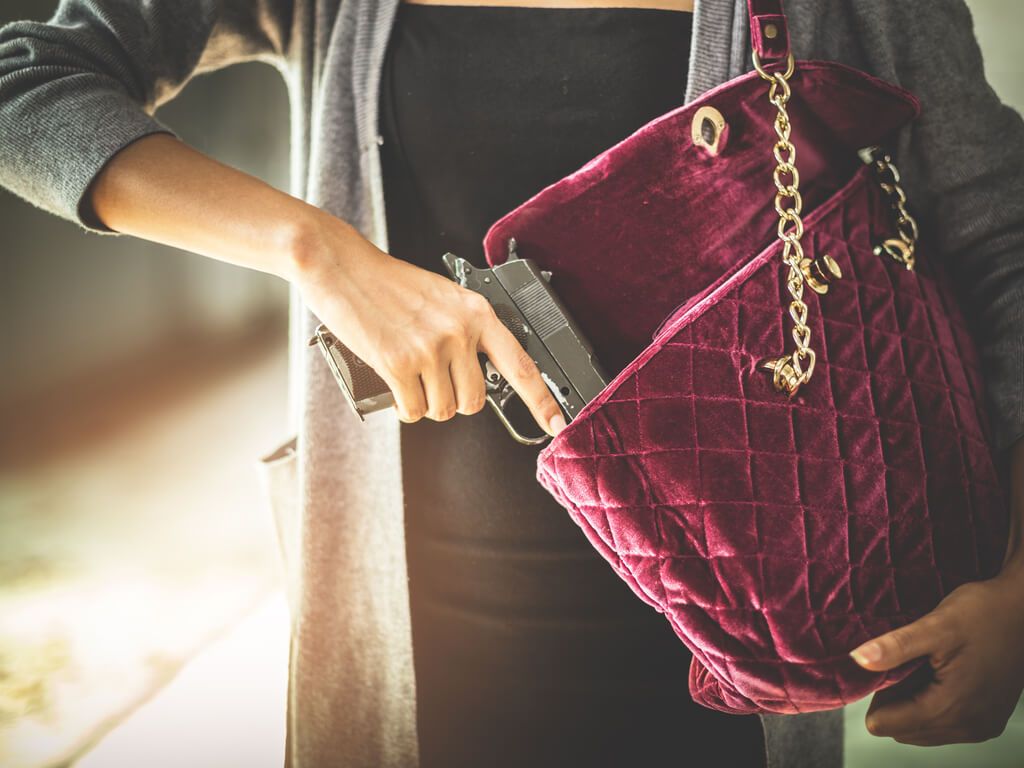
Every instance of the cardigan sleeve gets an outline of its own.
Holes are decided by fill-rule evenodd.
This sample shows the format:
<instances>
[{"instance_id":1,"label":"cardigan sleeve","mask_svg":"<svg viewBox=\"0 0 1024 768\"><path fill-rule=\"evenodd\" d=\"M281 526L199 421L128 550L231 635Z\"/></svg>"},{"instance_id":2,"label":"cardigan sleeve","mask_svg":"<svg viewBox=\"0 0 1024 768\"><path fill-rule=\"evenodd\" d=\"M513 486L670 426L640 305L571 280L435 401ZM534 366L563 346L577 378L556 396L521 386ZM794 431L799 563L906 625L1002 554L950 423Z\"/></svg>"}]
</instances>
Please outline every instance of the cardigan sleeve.
<instances>
[{"instance_id":1,"label":"cardigan sleeve","mask_svg":"<svg viewBox=\"0 0 1024 768\"><path fill-rule=\"evenodd\" d=\"M178 93L193 75L245 60L264 60L279 66L287 54L292 13L290 0L64 0L47 23L20 21L0 27L0 184L33 204L95 232L110 232L83 204L90 184L112 155L134 141L149 134L171 131L153 116L155 109Z\"/></svg>"},{"instance_id":2,"label":"cardigan sleeve","mask_svg":"<svg viewBox=\"0 0 1024 768\"><path fill-rule=\"evenodd\" d=\"M920 99L923 112L908 131L895 160L901 171L913 213L917 214L924 236L947 261L982 359L995 449L1001 453L1024 436L1024 122L1015 110L1003 104L986 79L982 54L974 33L973 20L964 0L890 0L848 4L860 28L859 43L877 71L888 73Z\"/></svg>"}]
</instances>

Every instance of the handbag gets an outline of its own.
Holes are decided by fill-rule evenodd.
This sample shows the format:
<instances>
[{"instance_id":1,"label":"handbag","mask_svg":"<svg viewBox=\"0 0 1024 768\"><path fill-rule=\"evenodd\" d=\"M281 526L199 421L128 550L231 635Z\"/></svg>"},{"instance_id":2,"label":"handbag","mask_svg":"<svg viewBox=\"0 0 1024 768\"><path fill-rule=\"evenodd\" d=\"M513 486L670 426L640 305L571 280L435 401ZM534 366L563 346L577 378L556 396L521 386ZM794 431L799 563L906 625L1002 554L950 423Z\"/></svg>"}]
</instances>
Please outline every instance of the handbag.
<instances>
[{"instance_id":1,"label":"handbag","mask_svg":"<svg viewBox=\"0 0 1024 768\"><path fill-rule=\"evenodd\" d=\"M553 274L552 284L614 378L537 456L537 477L636 596L664 615L693 657L688 684L695 702L720 711L794 713L837 708L907 677L925 662L919 659L887 672L864 671L847 654L862 642L922 616L958 585L997 574L1007 543L1007 504L990 448L979 357L947 275L919 233L892 157L884 148L919 114L919 103L909 92L834 61L795 61L780 0L749 0L754 70L648 123L492 223L483 243L491 267L505 260L510 244Z\"/></svg>"}]
</instances>

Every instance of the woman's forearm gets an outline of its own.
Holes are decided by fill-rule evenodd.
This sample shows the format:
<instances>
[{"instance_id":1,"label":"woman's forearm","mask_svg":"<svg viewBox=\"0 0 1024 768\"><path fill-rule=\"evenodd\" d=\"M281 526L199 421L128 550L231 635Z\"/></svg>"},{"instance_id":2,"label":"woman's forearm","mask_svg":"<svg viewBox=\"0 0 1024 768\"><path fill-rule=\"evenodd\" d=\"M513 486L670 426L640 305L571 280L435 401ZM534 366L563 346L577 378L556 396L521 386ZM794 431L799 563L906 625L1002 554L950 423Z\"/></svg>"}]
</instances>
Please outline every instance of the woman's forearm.
<instances>
[{"instance_id":1,"label":"woman's forearm","mask_svg":"<svg viewBox=\"0 0 1024 768\"><path fill-rule=\"evenodd\" d=\"M113 156L90 188L88 203L100 221L110 229L293 280L300 269L308 268L320 229L331 227L333 242L344 242L347 235L362 247L351 248L352 259L366 250L366 243L354 228L314 207L255 178L200 153L168 134L155 134L140 139ZM346 248L341 248L332 257L344 260Z\"/></svg>"},{"instance_id":2,"label":"woman's forearm","mask_svg":"<svg viewBox=\"0 0 1024 768\"><path fill-rule=\"evenodd\" d=\"M425 416L439 421L481 410L486 392L477 353L483 352L528 405L538 424L553 436L566 422L535 364L484 298L444 277L390 256L365 238L351 225L248 175L210 159L165 133L144 137L115 154L94 181L87 201L98 219L110 229L277 275L297 285L307 306L356 354L379 373L394 394L401 419L411 422Z\"/></svg>"}]
</instances>

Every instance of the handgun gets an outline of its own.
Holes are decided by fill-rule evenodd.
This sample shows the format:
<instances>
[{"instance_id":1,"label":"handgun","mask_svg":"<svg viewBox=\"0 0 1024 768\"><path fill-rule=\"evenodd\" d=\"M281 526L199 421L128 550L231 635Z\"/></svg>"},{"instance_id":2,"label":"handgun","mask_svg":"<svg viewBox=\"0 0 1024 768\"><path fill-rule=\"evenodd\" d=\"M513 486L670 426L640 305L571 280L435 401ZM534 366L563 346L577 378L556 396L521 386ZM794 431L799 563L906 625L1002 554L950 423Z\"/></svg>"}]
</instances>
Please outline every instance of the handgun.
<instances>
[{"instance_id":1,"label":"handgun","mask_svg":"<svg viewBox=\"0 0 1024 768\"><path fill-rule=\"evenodd\" d=\"M608 377L595 357L593 349L552 288L551 273L540 269L534 261L518 257L514 237L508 240L508 260L494 268L480 268L448 251L440 257L451 278L463 287L478 293L488 300L497 316L537 365L543 380L560 406L568 423L607 385ZM395 405L394 397L386 383L372 368L353 353L321 323L308 345L319 347L347 401L359 417ZM523 412L528 414L517 393L482 353L480 359L485 381L487 401L511 436L521 444L536 445L548 440L548 435L526 435L519 429L511 412L514 403L518 401Z\"/></svg>"}]
</instances>

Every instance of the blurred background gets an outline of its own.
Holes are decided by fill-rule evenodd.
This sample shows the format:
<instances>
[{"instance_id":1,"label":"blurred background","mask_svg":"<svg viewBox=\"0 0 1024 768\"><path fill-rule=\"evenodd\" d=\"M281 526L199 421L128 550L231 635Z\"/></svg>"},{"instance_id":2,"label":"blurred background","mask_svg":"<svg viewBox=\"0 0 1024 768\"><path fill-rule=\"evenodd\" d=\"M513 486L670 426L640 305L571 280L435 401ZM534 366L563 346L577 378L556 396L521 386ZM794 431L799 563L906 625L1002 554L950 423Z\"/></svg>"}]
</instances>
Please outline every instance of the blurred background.
<instances>
[{"instance_id":1,"label":"blurred background","mask_svg":"<svg viewBox=\"0 0 1024 768\"><path fill-rule=\"evenodd\" d=\"M86 233L0 190L0 502L0 767L13 768L66 765L97 766L279 767L283 765L288 629L275 531L258 482L257 460L287 436L287 284L275 278L134 239ZM288 100L282 77L268 65L250 64L196 79L158 115L192 145L286 190L288 179ZM56 0L0 0L0 21L49 18Z\"/></svg>"},{"instance_id":2,"label":"blurred background","mask_svg":"<svg viewBox=\"0 0 1024 768\"><path fill-rule=\"evenodd\" d=\"M278 768L283 762L288 626L275 533L256 474L256 460L287 436L287 286L277 279L129 238L90 235L0 190L0 425L0 768L164 766ZM279 73L264 64L250 64L197 78L158 115L191 145L287 190L288 101ZM862 726L866 702L847 709L848 766L1024 766L1024 712L1020 711L1002 738L985 744L923 750L868 736ZM1006 102L1024 110L1024 67L1017 56L1024 6L1019 0L970 0L990 81ZM49 18L55 0L0 0L0 21Z\"/></svg>"}]
</instances>

